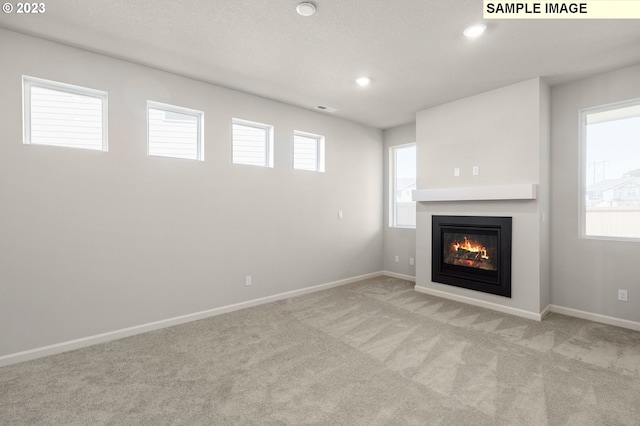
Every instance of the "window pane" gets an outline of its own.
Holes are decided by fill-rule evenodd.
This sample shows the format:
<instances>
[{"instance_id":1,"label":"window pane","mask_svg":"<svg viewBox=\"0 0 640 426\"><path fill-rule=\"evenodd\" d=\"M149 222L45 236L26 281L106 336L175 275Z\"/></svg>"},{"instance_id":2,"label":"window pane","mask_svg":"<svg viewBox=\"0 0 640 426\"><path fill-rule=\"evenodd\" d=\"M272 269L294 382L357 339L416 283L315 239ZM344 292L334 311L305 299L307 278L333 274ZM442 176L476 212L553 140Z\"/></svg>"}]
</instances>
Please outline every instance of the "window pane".
<instances>
[{"instance_id":1,"label":"window pane","mask_svg":"<svg viewBox=\"0 0 640 426\"><path fill-rule=\"evenodd\" d=\"M34 83L29 83L30 91L30 111L26 111L29 116L29 135L27 143L99 150L104 148L103 115L103 99L99 97L69 92L38 86Z\"/></svg>"},{"instance_id":2,"label":"window pane","mask_svg":"<svg viewBox=\"0 0 640 426\"><path fill-rule=\"evenodd\" d=\"M298 131L294 131L293 156L293 169L320 172L325 172L325 149L324 136L307 133Z\"/></svg>"},{"instance_id":3,"label":"window pane","mask_svg":"<svg viewBox=\"0 0 640 426\"><path fill-rule=\"evenodd\" d=\"M640 102L634 104L586 114L585 130L586 159L584 180L585 184L584 205L584 231L586 236L623 238L640 238Z\"/></svg>"},{"instance_id":4,"label":"window pane","mask_svg":"<svg viewBox=\"0 0 640 426\"><path fill-rule=\"evenodd\" d=\"M233 163L260 166L270 166L269 157L269 148L270 126L263 126L258 124L252 125L241 123L235 120L232 125L233 141Z\"/></svg>"},{"instance_id":5,"label":"window pane","mask_svg":"<svg viewBox=\"0 0 640 426\"><path fill-rule=\"evenodd\" d=\"M313 171L318 171L318 138L298 134L294 134L294 169Z\"/></svg>"},{"instance_id":6,"label":"window pane","mask_svg":"<svg viewBox=\"0 0 640 426\"><path fill-rule=\"evenodd\" d=\"M412 199L412 191L416 189L416 144L393 148L393 165L392 163L393 176L392 217L392 226L401 227L416 227L416 208L415 203Z\"/></svg>"},{"instance_id":7,"label":"window pane","mask_svg":"<svg viewBox=\"0 0 640 426\"><path fill-rule=\"evenodd\" d=\"M200 141L199 122L200 118L197 111L192 114L163 109L157 106L151 107L148 108L148 151L149 155L189 159L197 160L201 159L200 150Z\"/></svg>"},{"instance_id":8,"label":"window pane","mask_svg":"<svg viewBox=\"0 0 640 426\"><path fill-rule=\"evenodd\" d=\"M193 123L197 123L198 118L196 116L170 111L164 111L164 120L167 121L173 121Z\"/></svg>"}]
</instances>

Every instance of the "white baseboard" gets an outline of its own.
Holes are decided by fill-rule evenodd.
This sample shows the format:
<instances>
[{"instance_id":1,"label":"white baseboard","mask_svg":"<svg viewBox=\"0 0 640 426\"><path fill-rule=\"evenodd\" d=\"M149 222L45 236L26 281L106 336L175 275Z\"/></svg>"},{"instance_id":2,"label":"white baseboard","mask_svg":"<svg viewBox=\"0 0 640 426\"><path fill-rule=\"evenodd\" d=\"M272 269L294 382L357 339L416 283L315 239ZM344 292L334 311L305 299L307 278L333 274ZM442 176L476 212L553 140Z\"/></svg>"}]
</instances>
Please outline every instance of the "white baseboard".
<instances>
[{"instance_id":1,"label":"white baseboard","mask_svg":"<svg viewBox=\"0 0 640 426\"><path fill-rule=\"evenodd\" d=\"M414 289L419 292L464 303L489 309L537 321L542 321L542 314L523 310L490 302L479 300L472 298L441 291L417 285L415 285Z\"/></svg>"},{"instance_id":2,"label":"white baseboard","mask_svg":"<svg viewBox=\"0 0 640 426\"><path fill-rule=\"evenodd\" d=\"M6 355L0 357L0 367L5 366L64 352L164 328L268 303L344 285L370 278L374 278L383 275L415 282L415 277L388 271L380 271L278 294L203 311L108 332L73 340ZM416 285L414 289L419 292L490 309L538 321L545 317L549 312L553 312L592 321L640 331L640 322L633 321L607 316L550 304L539 314L467 297L444 292Z\"/></svg>"},{"instance_id":3,"label":"white baseboard","mask_svg":"<svg viewBox=\"0 0 640 426\"><path fill-rule=\"evenodd\" d=\"M385 276L387 276L395 278L402 279L413 282L416 282L416 277L414 276L407 275L393 272L389 271L384 271L381 273Z\"/></svg>"},{"instance_id":4,"label":"white baseboard","mask_svg":"<svg viewBox=\"0 0 640 426\"><path fill-rule=\"evenodd\" d=\"M640 331L640 322L631 321L614 317L598 314L588 312L556 305L550 305L546 308L551 312L552 312L588 320L605 324L612 325L633 330Z\"/></svg>"},{"instance_id":5,"label":"white baseboard","mask_svg":"<svg viewBox=\"0 0 640 426\"><path fill-rule=\"evenodd\" d=\"M344 285L366 279L383 275L382 271L376 272L313 286L234 304L148 323L73 340L63 342L6 355L0 357L0 367L64 352L139 334L172 326L186 323L218 315L306 294Z\"/></svg>"},{"instance_id":6,"label":"white baseboard","mask_svg":"<svg viewBox=\"0 0 640 426\"><path fill-rule=\"evenodd\" d=\"M620 327L640 331L640 322L632 321L604 315L573 309L551 304L546 307L540 314L506 306L449 293L417 285L413 288L419 292L456 301L490 309L505 313L538 321L541 321L551 312L588 320L596 322Z\"/></svg>"},{"instance_id":7,"label":"white baseboard","mask_svg":"<svg viewBox=\"0 0 640 426\"><path fill-rule=\"evenodd\" d=\"M542 319L544 319L551 311L551 305L547 305L544 310L540 313Z\"/></svg>"}]
</instances>

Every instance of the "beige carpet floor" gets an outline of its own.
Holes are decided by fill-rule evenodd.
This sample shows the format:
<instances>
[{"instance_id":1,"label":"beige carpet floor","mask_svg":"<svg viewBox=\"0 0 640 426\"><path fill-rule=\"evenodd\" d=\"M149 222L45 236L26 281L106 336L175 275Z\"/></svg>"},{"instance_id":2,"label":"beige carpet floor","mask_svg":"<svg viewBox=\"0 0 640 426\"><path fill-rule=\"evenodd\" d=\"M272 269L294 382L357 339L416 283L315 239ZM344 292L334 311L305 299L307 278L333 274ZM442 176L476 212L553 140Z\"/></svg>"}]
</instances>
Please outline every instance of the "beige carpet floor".
<instances>
[{"instance_id":1,"label":"beige carpet floor","mask_svg":"<svg viewBox=\"0 0 640 426\"><path fill-rule=\"evenodd\" d=\"M555 314L539 323L414 292L410 283L384 276L332 289L19 364L0 369L0 425L47 424L82 425L107 424L216 424L314 424L375 425L379 424L470 425L640 425L640 333Z\"/></svg>"}]
</instances>

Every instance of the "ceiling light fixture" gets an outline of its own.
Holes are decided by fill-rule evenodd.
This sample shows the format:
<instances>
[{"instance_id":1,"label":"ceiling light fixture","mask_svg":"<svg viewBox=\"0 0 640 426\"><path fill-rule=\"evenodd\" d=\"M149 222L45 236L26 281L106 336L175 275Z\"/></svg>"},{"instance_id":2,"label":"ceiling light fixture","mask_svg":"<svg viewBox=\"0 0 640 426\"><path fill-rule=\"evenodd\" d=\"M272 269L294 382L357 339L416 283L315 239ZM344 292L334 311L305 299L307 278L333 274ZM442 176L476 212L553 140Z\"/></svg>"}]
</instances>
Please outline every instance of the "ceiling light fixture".
<instances>
[{"instance_id":1,"label":"ceiling light fixture","mask_svg":"<svg viewBox=\"0 0 640 426\"><path fill-rule=\"evenodd\" d=\"M297 5L296 10L298 14L302 16L307 17L314 15L316 11L316 8L314 4L310 2L302 2Z\"/></svg>"},{"instance_id":2,"label":"ceiling light fixture","mask_svg":"<svg viewBox=\"0 0 640 426\"><path fill-rule=\"evenodd\" d=\"M472 25L466 28L463 33L467 38L473 39L477 38L484 33L487 27L485 24L475 24L477 25Z\"/></svg>"},{"instance_id":3,"label":"ceiling light fixture","mask_svg":"<svg viewBox=\"0 0 640 426\"><path fill-rule=\"evenodd\" d=\"M365 87L369 85L371 82L371 78L367 76L364 76L360 77L355 80L357 84L361 87Z\"/></svg>"}]
</instances>

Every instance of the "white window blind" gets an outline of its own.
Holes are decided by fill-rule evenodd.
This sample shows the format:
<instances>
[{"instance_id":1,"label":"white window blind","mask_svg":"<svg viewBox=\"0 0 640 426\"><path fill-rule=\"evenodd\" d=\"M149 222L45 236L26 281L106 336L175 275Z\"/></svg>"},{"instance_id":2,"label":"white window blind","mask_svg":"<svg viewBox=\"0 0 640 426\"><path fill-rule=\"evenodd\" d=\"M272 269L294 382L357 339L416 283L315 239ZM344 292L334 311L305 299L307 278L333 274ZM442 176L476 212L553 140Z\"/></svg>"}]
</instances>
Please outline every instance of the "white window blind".
<instances>
[{"instance_id":1,"label":"white window blind","mask_svg":"<svg viewBox=\"0 0 640 426\"><path fill-rule=\"evenodd\" d=\"M202 137L202 122L203 112L181 107L148 101L148 155L198 160L203 160Z\"/></svg>"},{"instance_id":2,"label":"white window blind","mask_svg":"<svg viewBox=\"0 0 640 426\"><path fill-rule=\"evenodd\" d=\"M272 147L273 133L273 127L269 125L237 119L233 119L232 124L232 160L234 164L241 164L268 167L273 167L273 151Z\"/></svg>"},{"instance_id":3,"label":"white window blind","mask_svg":"<svg viewBox=\"0 0 640 426\"><path fill-rule=\"evenodd\" d=\"M24 142L28 144L35 144L107 151L107 93L92 89L24 76L23 80L24 96Z\"/></svg>"},{"instance_id":4,"label":"white window blind","mask_svg":"<svg viewBox=\"0 0 640 426\"><path fill-rule=\"evenodd\" d=\"M324 137L307 133L299 132L295 131L294 134L293 157L293 169L302 170L324 172Z\"/></svg>"}]
</instances>

